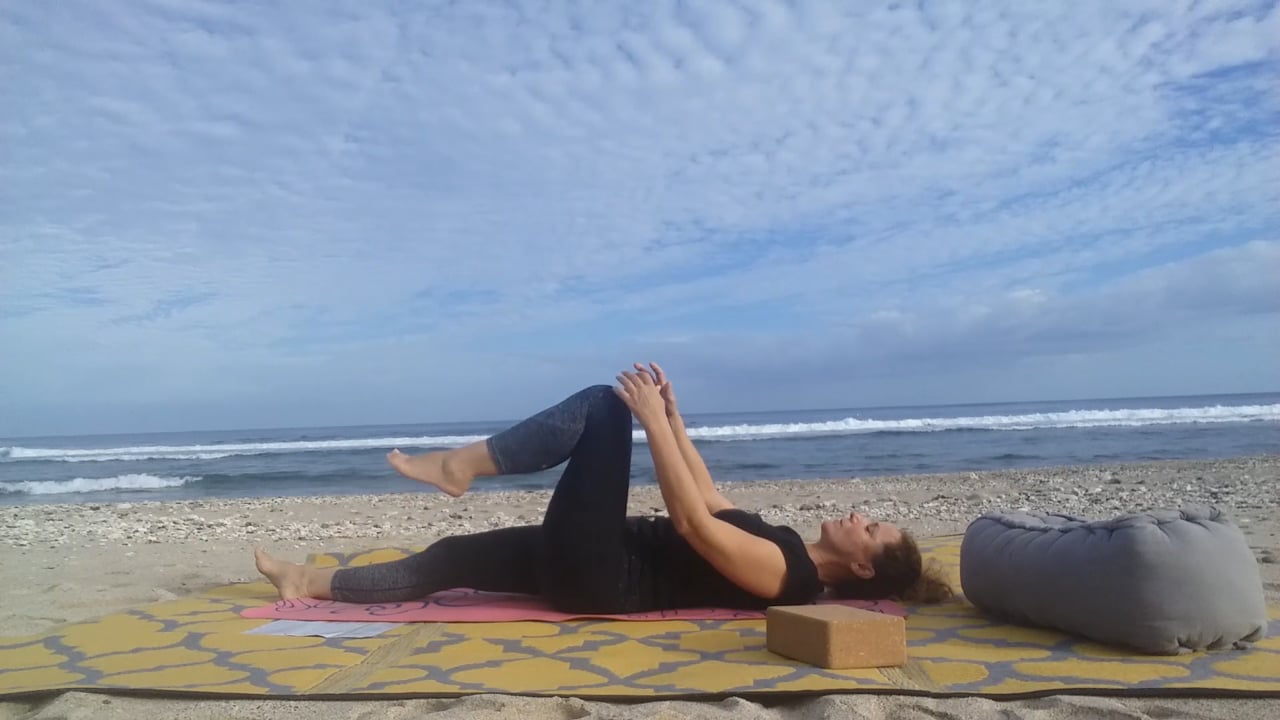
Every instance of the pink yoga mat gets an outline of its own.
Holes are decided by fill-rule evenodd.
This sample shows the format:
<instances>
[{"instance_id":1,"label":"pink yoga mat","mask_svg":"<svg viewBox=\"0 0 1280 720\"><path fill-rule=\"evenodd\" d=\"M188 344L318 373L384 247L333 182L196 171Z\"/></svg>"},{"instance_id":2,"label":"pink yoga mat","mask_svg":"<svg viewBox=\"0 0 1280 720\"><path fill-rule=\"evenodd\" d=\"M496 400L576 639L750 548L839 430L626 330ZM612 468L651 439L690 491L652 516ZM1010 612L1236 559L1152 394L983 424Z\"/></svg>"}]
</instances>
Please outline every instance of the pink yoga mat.
<instances>
[{"instance_id":1,"label":"pink yoga mat","mask_svg":"<svg viewBox=\"0 0 1280 720\"><path fill-rule=\"evenodd\" d=\"M325 600L301 599L283 601L242 611L242 617L260 619L402 622L489 622L538 621L555 622L576 619L605 619L630 621L683 620L740 620L765 618L765 612L722 608L696 608L628 614L570 614L557 611L536 596L506 593L493 593L462 588L439 592L419 601L395 603L359 604ZM841 600L822 598L818 603L834 603L904 617L907 613L899 604L890 601Z\"/></svg>"}]
</instances>

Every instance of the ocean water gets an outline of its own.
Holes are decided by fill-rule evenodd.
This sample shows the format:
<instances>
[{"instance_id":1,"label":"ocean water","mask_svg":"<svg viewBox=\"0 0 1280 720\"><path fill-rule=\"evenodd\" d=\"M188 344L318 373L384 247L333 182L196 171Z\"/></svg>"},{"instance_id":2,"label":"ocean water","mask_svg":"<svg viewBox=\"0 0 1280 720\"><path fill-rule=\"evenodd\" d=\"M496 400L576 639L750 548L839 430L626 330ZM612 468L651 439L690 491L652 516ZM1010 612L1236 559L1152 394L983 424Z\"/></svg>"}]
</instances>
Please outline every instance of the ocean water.
<instances>
[{"instance_id":1,"label":"ocean water","mask_svg":"<svg viewBox=\"0 0 1280 720\"><path fill-rule=\"evenodd\" d=\"M1280 393L1205 396L691 415L685 420L711 471L718 480L800 479L981 470L1157 460L1222 458L1280 452ZM394 446L409 452L458 446L497 432L510 422L494 422L0 439L0 504L134 501L242 497L352 494L421 491L425 486L401 478L385 463L384 454ZM472 491L553 487L558 469L535 474L479 480ZM653 484L653 468L642 433L637 430L633 461L633 484Z\"/></svg>"}]
</instances>

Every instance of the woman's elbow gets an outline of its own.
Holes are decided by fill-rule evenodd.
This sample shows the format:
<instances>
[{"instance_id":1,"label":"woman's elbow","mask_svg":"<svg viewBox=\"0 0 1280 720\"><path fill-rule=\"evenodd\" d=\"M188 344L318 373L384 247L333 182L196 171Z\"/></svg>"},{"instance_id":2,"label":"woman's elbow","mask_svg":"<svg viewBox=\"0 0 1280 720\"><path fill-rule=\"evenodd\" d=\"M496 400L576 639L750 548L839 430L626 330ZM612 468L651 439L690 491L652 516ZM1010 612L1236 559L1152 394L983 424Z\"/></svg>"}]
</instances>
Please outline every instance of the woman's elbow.
<instances>
[{"instance_id":1,"label":"woman's elbow","mask_svg":"<svg viewBox=\"0 0 1280 720\"><path fill-rule=\"evenodd\" d=\"M708 521L714 518L705 508L699 507L698 508L682 512L670 514L675 531L683 538L696 544L697 540L706 536Z\"/></svg>"},{"instance_id":2,"label":"woman's elbow","mask_svg":"<svg viewBox=\"0 0 1280 720\"><path fill-rule=\"evenodd\" d=\"M674 530L679 536L687 540L691 538L694 534L694 525L686 516L677 516L673 515L671 519Z\"/></svg>"}]
</instances>

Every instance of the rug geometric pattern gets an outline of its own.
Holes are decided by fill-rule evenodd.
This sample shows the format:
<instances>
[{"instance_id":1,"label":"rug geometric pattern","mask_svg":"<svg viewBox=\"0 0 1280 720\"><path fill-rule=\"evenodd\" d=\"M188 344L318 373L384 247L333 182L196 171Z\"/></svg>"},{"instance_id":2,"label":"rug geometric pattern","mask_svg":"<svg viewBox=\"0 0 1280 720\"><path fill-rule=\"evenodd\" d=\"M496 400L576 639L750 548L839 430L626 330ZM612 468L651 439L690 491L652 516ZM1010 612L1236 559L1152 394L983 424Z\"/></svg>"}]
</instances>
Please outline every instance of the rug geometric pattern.
<instances>
[{"instance_id":1,"label":"rug geometric pattern","mask_svg":"<svg viewBox=\"0 0 1280 720\"><path fill-rule=\"evenodd\" d=\"M904 667L840 671L812 667L767 652L763 620L506 622L500 623L405 623L378 637L359 639L249 635L244 632L267 621L239 617L241 611L273 600L272 587L262 582L221 587L192 597L163 602L26 637L0 638L0 697L75 689L162 695L261 697L450 697L480 693L563 695L603 699L747 697L796 693L858 692L1011 698L1068 693L1187 696L1280 696L1280 608L1270 608L1270 635L1248 649L1169 656L1136 655L1051 631L1012 626L985 618L961 598L936 606L907 606L908 664ZM925 555L945 564L958 586L959 536L921 541ZM398 557L414 549L385 549L347 556L316 556L320 564L364 563Z\"/></svg>"}]
</instances>

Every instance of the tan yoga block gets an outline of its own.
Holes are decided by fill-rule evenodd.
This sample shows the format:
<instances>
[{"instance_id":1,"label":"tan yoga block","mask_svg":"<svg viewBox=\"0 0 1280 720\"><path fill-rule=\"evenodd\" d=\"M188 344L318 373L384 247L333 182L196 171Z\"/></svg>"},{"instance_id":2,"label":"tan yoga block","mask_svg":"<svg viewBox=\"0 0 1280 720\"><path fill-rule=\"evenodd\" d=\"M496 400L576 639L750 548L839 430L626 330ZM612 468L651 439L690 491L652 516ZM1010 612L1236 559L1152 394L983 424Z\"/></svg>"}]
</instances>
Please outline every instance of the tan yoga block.
<instances>
[{"instance_id":1,"label":"tan yoga block","mask_svg":"<svg viewBox=\"0 0 1280 720\"><path fill-rule=\"evenodd\" d=\"M906 664L907 656L904 618L836 604L769 607L766 612L767 647L770 652L824 668L841 669L898 666Z\"/></svg>"}]
</instances>

